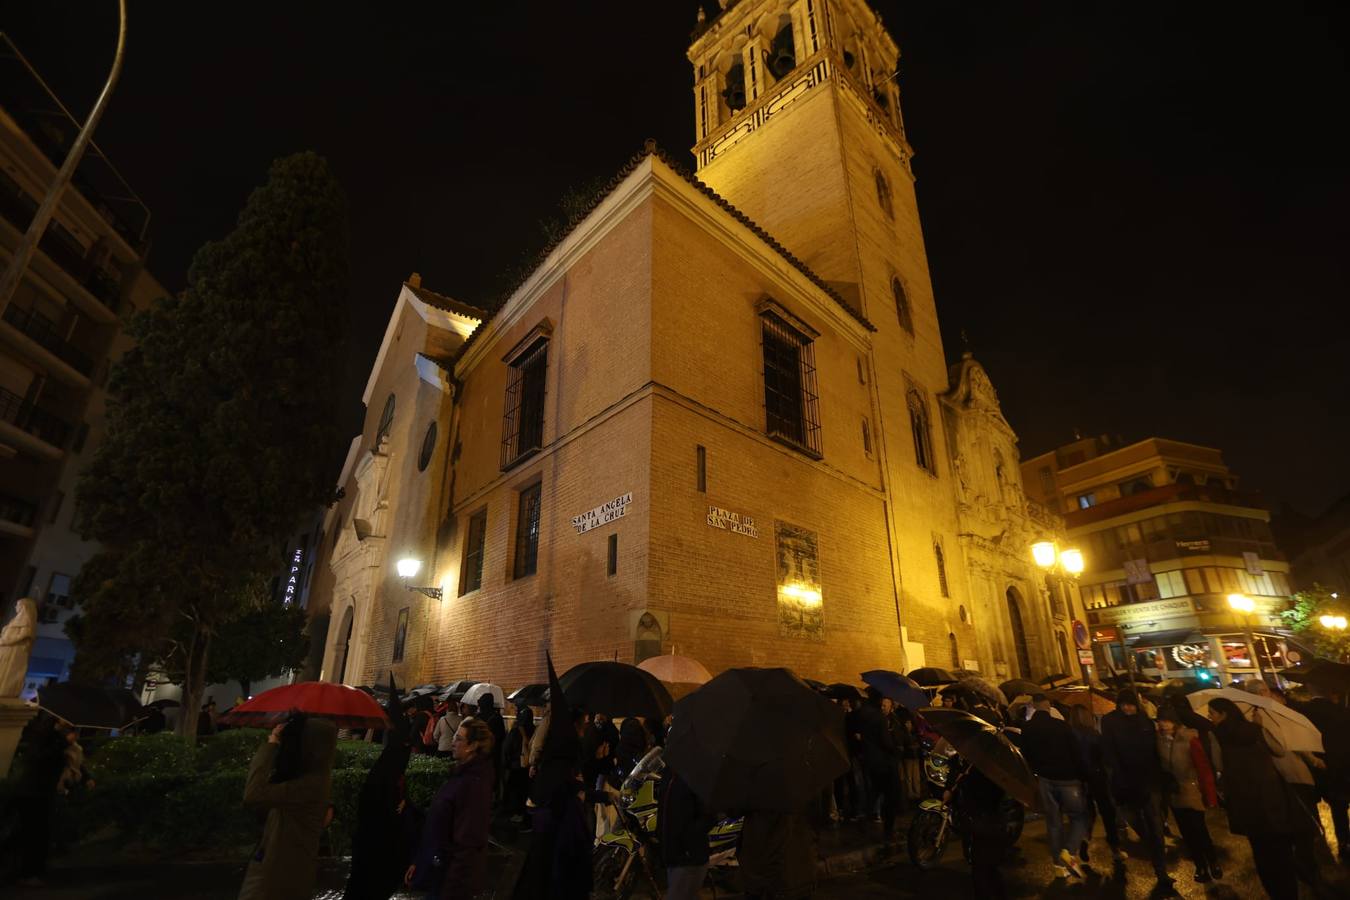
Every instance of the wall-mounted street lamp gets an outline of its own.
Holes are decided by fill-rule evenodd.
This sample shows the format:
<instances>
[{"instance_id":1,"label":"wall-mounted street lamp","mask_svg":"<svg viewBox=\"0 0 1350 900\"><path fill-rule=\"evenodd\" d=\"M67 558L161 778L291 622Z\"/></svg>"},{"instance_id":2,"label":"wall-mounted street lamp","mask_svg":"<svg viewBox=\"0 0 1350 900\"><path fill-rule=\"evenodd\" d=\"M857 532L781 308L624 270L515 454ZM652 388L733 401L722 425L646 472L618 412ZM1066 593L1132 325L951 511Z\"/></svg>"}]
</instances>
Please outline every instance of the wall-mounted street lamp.
<instances>
[{"instance_id":1,"label":"wall-mounted street lamp","mask_svg":"<svg viewBox=\"0 0 1350 900\"><path fill-rule=\"evenodd\" d=\"M441 588L437 587L415 586L407 583L409 579L415 577L421 569L422 563L417 558L406 557L397 562L396 567L398 574L403 580L406 588L411 591L423 594L428 597L440 601L443 597L443 592Z\"/></svg>"},{"instance_id":2,"label":"wall-mounted street lamp","mask_svg":"<svg viewBox=\"0 0 1350 900\"><path fill-rule=\"evenodd\" d=\"M1245 634L1250 653L1259 678L1264 679L1259 657L1254 641L1250 617L1255 609L1255 603L1253 599L1245 595L1236 593L1227 595L1227 602L1233 610L1242 614L1245 627Z\"/></svg>"}]
</instances>

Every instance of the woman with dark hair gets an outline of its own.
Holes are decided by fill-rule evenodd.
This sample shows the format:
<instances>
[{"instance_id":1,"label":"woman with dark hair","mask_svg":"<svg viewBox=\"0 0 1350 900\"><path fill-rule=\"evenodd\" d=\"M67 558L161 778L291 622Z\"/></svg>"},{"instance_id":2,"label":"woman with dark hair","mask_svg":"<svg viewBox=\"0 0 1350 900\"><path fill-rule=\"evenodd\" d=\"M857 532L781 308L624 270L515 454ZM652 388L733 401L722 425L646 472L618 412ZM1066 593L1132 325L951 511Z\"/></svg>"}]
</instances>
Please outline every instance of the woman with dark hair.
<instances>
[{"instance_id":1,"label":"woman with dark hair","mask_svg":"<svg viewBox=\"0 0 1350 900\"><path fill-rule=\"evenodd\" d=\"M1246 720L1237 706L1225 698L1214 698L1209 701L1209 714L1217 747L1214 758L1226 802L1230 833L1247 837L1260 881L1272 900L1297 900L1299 891L1294 858L1294 844L1298 826L1297 813L1293 798L1275 766L1272 756L1285 753L1283 746L1271 743L1263 728Z\"/></svg>"},{"instance_id":2,"label":"woman with dark hair","mask_svg":"<svg viewBox=\"0 0 1350 900\"><path fill-rule=\"evenodd\" d=\"M1165 784L1165 798L1180 829L1187 851L1196 867L1195 882L1206 883L1223 875L1205 820L1205 809L1218 805L1214 777L1198 731L1181 724L1177 712L1165 704L1157 717L1157 746Z\"/></svg>"},{"instance_id":3,"label":"woman with dark hair","mask_svg":"<svg viewBox=\"0 0 1350 900\"><path fill-rule=\"evenodd\" d=\"M1080 859L1088 862L1088 845L1096 818L1101 818L1106 839L1115 861L1123 861L1126 857L1120 846L1120 835L1115 806L1111 797L1109 776L1105 767L1100 735L1095 718L1090 709L1084 706L1072 706L1069 710L1068 721L1076 742L1085 775L1088 799L1088 814L1089 818L1086 839L1078 850Z\"/></svg>"},{"instance_id":4,"label":"woman with dark hair","mask_svg":"<svg viewBox=\"0 0 1350 900\"><path fill-rule=\"evenodd\" d=\"M337 729L333 721L294 713L287 722L276 726L254 757L246 778L243 798L245 807L268 812L263 837L249 864L239 897L243 900L300 900L312 896L317 874L320 837L330 815L331 773L336 751Z\"/></svg>"},{"instance_id":5,"label":"woman with dark hair","mask_svg":"<svg viewBox=\"0 0 1350 900\"><path fill-rule=\"evenodd\" d=\"M420 847L414 862L407 870L404 881L411 887L426 891L428 900L475 897L485 886L489 822L494 783L493 735L487 723L470 716L462 721L452 741L451 750L455 765L447 781L438 791L429 807Z\"/></svg>"}]
</instances>

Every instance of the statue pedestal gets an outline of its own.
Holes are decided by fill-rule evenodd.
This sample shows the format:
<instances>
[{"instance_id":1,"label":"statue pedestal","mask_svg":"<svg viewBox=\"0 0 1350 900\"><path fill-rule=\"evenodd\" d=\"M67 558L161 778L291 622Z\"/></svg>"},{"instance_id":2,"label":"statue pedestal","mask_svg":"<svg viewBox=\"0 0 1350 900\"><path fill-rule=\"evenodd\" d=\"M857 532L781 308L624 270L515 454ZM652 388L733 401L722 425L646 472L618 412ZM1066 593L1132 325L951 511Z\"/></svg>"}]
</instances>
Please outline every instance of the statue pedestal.
<instances>
[{"instance_id":1,"label":"statue pedestal","mask_svg":"<svg viewBox=\"0 0 1350 900\"><path fill-rule=\"evenodd\" d=\"M31 705L13 697L0 698L0 780L8 774L22 731L29 721L36 716L38 710L35 705Z\"/></svg>"}]
</instances>

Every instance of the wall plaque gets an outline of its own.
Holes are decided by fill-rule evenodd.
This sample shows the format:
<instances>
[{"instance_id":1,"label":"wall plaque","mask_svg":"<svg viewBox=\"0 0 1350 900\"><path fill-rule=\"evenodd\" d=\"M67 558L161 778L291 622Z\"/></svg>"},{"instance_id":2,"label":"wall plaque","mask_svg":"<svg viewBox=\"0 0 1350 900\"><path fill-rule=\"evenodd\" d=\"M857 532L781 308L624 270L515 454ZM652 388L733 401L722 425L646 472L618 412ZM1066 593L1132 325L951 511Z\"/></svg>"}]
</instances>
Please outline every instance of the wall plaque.
<instances>
[{"instance_id":1,"label":"wall plaque","mask_svg":"<svg viewBox=\"0 0 1350 900\"><path fill-rule=\"evenodd\" d=\"M572 517L571 522L577 533L581 534L622 517L626 514L626 506L632 501L632 493L629 492L583 513Z\"/></svg>"},{"instance_id":2,"label":"wall plaque","mask_svg":"<svg viewBox=\"0 0 1350 900\"><path fill-rule=\"evenodd\" d=\"M706 523L712 527L730 531L757 539L759 535L753 518L749 516L727 510L716 506L709 505Z\"/></svg>"},{"instance_id":3,"label":"wall plaque","mask_svg":"<svg viewBox=\"0 0 1350 900\"><path fill-rule=\"evenodd\" d=\"M784 522L775 522L777 566L777 594L780 635L823 640L823 611L818 556L818 541L816 533Z\"/></svg>"}]
</instances>

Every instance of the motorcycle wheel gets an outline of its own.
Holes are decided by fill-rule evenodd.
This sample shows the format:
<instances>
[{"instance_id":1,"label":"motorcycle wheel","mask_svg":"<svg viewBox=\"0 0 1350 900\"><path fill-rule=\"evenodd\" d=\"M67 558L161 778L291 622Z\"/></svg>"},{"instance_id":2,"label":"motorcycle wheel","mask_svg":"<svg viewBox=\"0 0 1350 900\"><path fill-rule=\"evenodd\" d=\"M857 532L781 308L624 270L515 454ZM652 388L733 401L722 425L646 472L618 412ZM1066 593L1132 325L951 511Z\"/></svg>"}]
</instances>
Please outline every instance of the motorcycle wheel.
<instances>
[{"instance_id":1,"label":"motorcycle wheel","mask_svg":"<svg viewBox=\"0 0 1350 900\"><path fill-rule=\"evenodd\" d=\"M943 830L944 818L940 813L925 810L919 812L912 821L907 836L907 849L910 860L919 869L927 871L940 863L951 829Z\"/></svg>"},{"instance_id":2,"label":"motorcycle wheel","mask_svg":"<svg viewBox=\"0 0 1350 900\"><path fill-rule=\"evenodd\" d=\"M1015 800L1006 796L1000 805L1005 831L1007 845L1011 846L1016 844L1020 839L1023 830L1025 819L1025 808Z\"/></svg>"},{"instance_id":3,"label":"motorcycle wheel","mask_svg":"<svg viewBox=\"0 0 1350 900\"><path fill-rule=\"evenodd\" d=\"M593 880L592 896L601 900L627 900L632 892L636 874L642 863L639 859L634 858L629 862L630 857L634 855L619 847L600 846L594 849L592 862ZM629 866L624 873L624 865Z\"/></svg>"}]
</instances>

